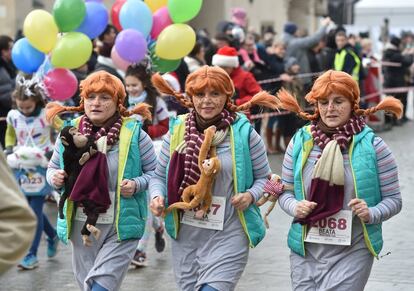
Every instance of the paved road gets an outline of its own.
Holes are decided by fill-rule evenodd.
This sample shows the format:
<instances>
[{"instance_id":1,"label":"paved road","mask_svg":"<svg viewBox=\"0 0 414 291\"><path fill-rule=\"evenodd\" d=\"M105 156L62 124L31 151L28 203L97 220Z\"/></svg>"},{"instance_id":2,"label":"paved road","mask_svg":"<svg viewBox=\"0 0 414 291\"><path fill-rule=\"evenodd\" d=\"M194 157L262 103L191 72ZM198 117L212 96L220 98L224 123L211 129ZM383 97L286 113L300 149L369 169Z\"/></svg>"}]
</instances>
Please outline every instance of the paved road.
<instances>
[{"instance_id":1,"label":"paved road","mask_svg":"<svg viewBox=\"0 0 414 291\"><path fill-rule=\"evenodd\" d=\"M414 196L411 192L414 187L413 173L414 155L414 122L411 122L402 127L395 128L391 131L379 133L386 141L393 151L399 165L401 189L403 194L403 209L401 213L384 224L383 231L385 242L382 254L391 253L375 261L371 275L366 290L371 291L409 291L414 290L414 239L413 227L410 221L414 222L414 212L409 210L414 209ZM291 219L277 207L270 216L271 227L264 241L255 249L251 250L249 262L243 276L236 290L253 290L257 291L274 290L290 290L289 253L286 243L287 232ZM45 242L43 241L39 251L40 267L32 271L17 271L15 267L0 278L0 290L30 291L51 290L63 290L68 291L79 290L74 281L71 269L71 252L70 247L61 246L59 255L55 259L47 260L45 252ZM163 253L157 254L151 246L149 253L149 263L146 268L129 270L120 290L176 290L171 268L169 248ZM272 169L276 172L280 172L282 156L270 156ZM52 217L56 210L55 205L48 205L47 210Z\"/></svg>"}]
</instances>

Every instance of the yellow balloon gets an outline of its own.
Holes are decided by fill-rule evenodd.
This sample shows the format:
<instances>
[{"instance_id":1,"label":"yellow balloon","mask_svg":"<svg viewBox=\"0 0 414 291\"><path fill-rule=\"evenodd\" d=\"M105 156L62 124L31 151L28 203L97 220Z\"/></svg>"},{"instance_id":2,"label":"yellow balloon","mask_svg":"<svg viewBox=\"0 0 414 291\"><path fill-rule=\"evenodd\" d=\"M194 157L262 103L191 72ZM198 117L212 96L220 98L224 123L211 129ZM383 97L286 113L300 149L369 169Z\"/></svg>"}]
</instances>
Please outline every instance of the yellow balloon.
<instances>
[{"instance_id":1,"label":"yellow balloon","mask_svg":"<svg viewBox=\"0 0 414 291\"><path fill-rule=\"evenodd\" d=\"M44 10L37 9L30 12L26 17L24 21L23 28L23 32L26 37L32 46L38 50L47 53L51 51L57 42L58 28L56 24L52 15Z\"/></svg>"},{"instance_id":2,"label":"yellow balloon","mask_svg":"<svg viewBox=\"0 0 414 291\"><path fill-rule=\"evenodd\" d=\"M59 40L52 52L51 62L53 66L57 68L61 68L74 69L79 67L86 63L89 59L91 55L92 51L92 43L88 36L82 33L78 32L68 32L63 35Z\"/></svg>"},{"instance_id":3,"label":"yellow balloon","mask_svg":"<svg viewBox=\"0 0 414 291\"><path fill-rule=\"evenodd\" d=\"M196 40L196 35L193 29L187 24L178 23L176 24L172 24L168 26L162 31L158 37L155 50L157 56L163 59L170 60L176 60L181 58L189 54L192 50L195 44Z\"/></svg>"},{"instance_id":4,"label":"yellow balloon","mask_svg":"<svg viewBox=\"0 0 414 291\"><path fill-rule=\"evenodd\" d=\"M160 8L167 5L168 0L144 0L144 2L148 5L150 9L153 13Z\"/></svg>"}]
</instances>

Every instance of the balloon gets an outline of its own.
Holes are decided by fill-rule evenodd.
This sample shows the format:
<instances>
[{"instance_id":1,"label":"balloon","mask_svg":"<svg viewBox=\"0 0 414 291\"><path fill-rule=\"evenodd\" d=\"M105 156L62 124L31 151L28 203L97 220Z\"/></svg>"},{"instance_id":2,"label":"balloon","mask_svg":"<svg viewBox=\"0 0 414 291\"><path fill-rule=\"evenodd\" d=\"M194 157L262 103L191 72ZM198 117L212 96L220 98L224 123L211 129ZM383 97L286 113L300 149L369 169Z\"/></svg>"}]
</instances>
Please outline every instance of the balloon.
<instances>
[{"instance_id":1,"label":"balloon","mask_svg":"<svg viewBox=\"0 0 414 291\"><path fill-rule=\"evenodd\" d=\"M24 35L26 36L32 46L38 50L47 53L52 50L55 45L57 41L58 28L56 24L52 15L46 11L42 10L32 10L26 17L24 21L23 28Z\"/></svg>"},{"instance_id":2,"label":"balloon","mask_svg":"<svg viewBox=\"0 0 414 291\"><path fill-rule=\"evenodd\" d=\"M144 0L144 1L148 6L153 13L162 7L167 5L168 0Z\"/></svg>"},{"instance_id":3,"label":"balloon","mask_svg":"<svg viewBox=\"0 0 414 291\"><path fill-rule=\"evenodd\" d=\"M43 62L45 58L45 54L37 50L32 46L30 44L27 38L21 38L13 45L12 52L12 60L16 67L20 70L26 73L32 73L37 71L37 70Z\"/></svg>"},{"instance_id":4,"label":"balloon","mask_svg":"<svg viewBox=\"0 0 414 291\"><path fill-rule=\"evenodd\" d=\"M91 55L92 51L92 43L90 39L84 34L79 32L70 32L63 35L52 52L52 56L51 61L52 65L57 68L61 68L74 69L79 67L86 63L89 59Z\"/></svg>"},{"instance_id":5,"label":"balloon","mask_svg":"<svg viewBox=\"0 0 414 291\"><path fill-rule=\"evenodd\" d=\"M194 30L190 26L186 24L172 24L167 27L162 31L158 37L156 46L155 51L157 55L161 58L169 60L176 60L185 56L190 53L194 46L195 45L196 37Z\"/></svg>"},{"instance_id":6,"label":"balloon","mask_svg":"<svg viewBox=\"0 0 414 291\"><path fill-rule=\"evenodd\" d=\"M188 21L194 18L199 12L201 8L202 4L202 0L190 0L192 1L184 0L169 0L168 3L168 8L170 15L170 16L174 23L183 23Z\"/></svg>"},{"instance_id":7,"label":"balloon","mask_svg":"<svg viewBox=\"0 0 414 291\"><path fill-rule=\"evenodd\" d=\"M128 66L129 66L133 63L131 63L121 58L116 50L115 46L114 46L111 51L111 57L114 64L118 69L125 71L127 70Z\"/></svg>"},{"instance_id":8,"label":"balloon","mask_svg":"<svg viewBox=\"0 0 414 291\"><path fill-rule=\"evenodd\" d=\"M56 0L53 7L53 15L56 22L61 32L66 32L74 30L79 27L79 26L83 21L86 15L86 6L84 0Z\"/></svg>"},{"instance_id":9,"label":"balloon","mask_svg":"<svg viewBox=\"0 0 414 291\"><path fill-rule=\"evenodd\" d=\"M67 69L61 68L56 68L48 72L44 77L43 82L46 88L47 93L50 98L55 100L62 101L72 97L76 93L78 86L78 82L74 73Z\"/></svg>"},{"instance_id":10,"label":"balloon","mask_svg":"<svg viewBox=\"0 0 414 291\"><path fill-rule=\"evenodd\" d=\"M122 7L119 14L119 18L121 26L125 29L131 28L139 31L146 37L150 33L152 26L152 14L150 9L145 3L140 0L128 0Z\"/></svg>"},{"instance_id":11,"label":"balloon","mask_svg":"<svg viewBox=\"0 0 414 291\"><path fill-rule=\"evenodd\" d=\"M173 23L169 15L167 7L162 7L153 14L153 24L151 32L151 38L156 39L163 29L169 25Z\"/></svg>"},{"instance_id":12,"label":"balloon","mask_svg":"<svg viewBox=\"0 0 414 291\"><path fill-rule=\"evenodd\" d=\"M101 3L104 1L102 0L85 0L85 2L92 2Z\"/></svg>"},{"instance_id":13,"label":"balloon","mask_svg":"<svg viewBox=\"0 0 414 291\"><path fill-rule=\"evenodd\" d=\"M87 35L91 39L98 37L105 29L108 23L108 13L104 5L100 3L94 2L87 2L86 5L86 15L82 23L75 31L81 32Z\"/></svg>"},{"instance_id":14,"label":"balloon","mask_svg":"<svg viewBox=\"0 0 414 291\"><path fill-rule=\"evenodd\" d=\"M155 71L162 73L170 72L176 70L180 64L181 60L182 59L172 60L167 60L163 59L156 55L155 50L156 43L154 43L149 46L149 48L151 61L152 65L152 69Z\"/></svg>"},{"instance_id":15,"label":"balloon","mask_svg":"<svg viewBox=\"0 0 414 291\"><path fill-rule=\"evenodd\" d=\"M125 29L116 36L115 43L116 50L120 57L126 61L133 63L136 63L143 59L146 53L147 44L145 39L143 35L139 31L132 29Z\"/></svg>"},{"instance_id":16,"label":"balloon","mask_svg":"<svg viewBox=\"0 0 414 291\"><path fill-rule=\"evenodd\" d=\"M112 24L116 27L118 31L121 31L123 29L120 23L119 18L119 14L122 7L126 1L127 0L117 0L114 4L111 9L111 16Z\"/></svg>"}]
</instances>

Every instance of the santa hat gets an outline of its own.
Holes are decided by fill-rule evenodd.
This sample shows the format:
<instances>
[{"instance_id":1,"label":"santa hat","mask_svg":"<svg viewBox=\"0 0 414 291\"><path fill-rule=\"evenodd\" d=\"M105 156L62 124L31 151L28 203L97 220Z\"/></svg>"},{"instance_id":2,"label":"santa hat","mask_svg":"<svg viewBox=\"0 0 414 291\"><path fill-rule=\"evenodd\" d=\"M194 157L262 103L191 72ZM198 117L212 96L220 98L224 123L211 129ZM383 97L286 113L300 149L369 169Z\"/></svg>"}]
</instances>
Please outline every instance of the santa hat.
<instances>
[{"instance_id":1,"label":"santa hat","mask_svg":"<svg viewBox=\"0 0 414 291\"><path fill-rule=\"evenodd\" d=\"M238 53L236 49L232 47L226 46L224 46L217 51L215 55L213 55L212 61L212 65L223 67L227 67L236 68L239 66Z\"/></svg>"}]
</instances>

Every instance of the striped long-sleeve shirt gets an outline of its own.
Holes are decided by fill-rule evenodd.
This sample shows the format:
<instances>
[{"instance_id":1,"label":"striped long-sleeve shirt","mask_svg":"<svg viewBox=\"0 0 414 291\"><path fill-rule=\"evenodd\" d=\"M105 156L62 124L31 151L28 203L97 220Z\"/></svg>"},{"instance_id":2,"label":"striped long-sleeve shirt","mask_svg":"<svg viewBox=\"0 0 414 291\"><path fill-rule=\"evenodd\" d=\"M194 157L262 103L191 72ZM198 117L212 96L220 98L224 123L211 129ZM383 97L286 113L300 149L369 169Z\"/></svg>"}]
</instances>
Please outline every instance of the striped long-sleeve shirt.
<instances>
[{"instance_id":1,"label":"striped long-sleeve shirt","mask_svg":"<svg viewBox=\"0 0 414 291\"><path fill-rule=\"evenodd\" d=\"M251 193L255 202L263 195L263 188L269 174L271 174L271 170L268 161L263 141L258 133L253 130L250 135L249 146L250 144L250 153L252 162L254 182L251 188L245 191ZM167 192L166 181L166 168L170 159L170 135L168 132L164 138L161 151L159 155L154 175L150 182L149 189L152 198L159 196L165 196ZM226 140L221 144L217 146L217 152L220 153L220 147L225 144L229 144L229 136L227 136Z\"/></svg>"},{"instance_id":2,"label":"striped long-sleeve shirt","mask_svg":"<svg viewBox=\"0 0 414 291\"><path fill-rule=\"evenodd\" d=\"M152 143L152 141L148 134L141 129L139 143L139 149L141 156L141 160L143 173L141 176L133 178L136 183L136 193L147 189L155 168L156 162L156 157ZM48 166L47 175L47 180L49 184L56 188L57 188L51 181L52 177L56 170L60 169L60 153L59 151L61 142L59 137L56 142L53 154ZM119 145L115 145L116 147ZM115 148L111 149L115 150ZM117 166L117 162L115 166Z\"/></svg>"},{"instance_id":3,"label":"striped long-sleeve shirt","mask_svg":"<svg viewBox=\"0 0 414 291\"><path fill-rule=\"evenodd\" d=\"M382 200L375 207L369 207L370 219L368 224L377 224L388 219L399 212L402 206L402 202L399 184L397 167L394 156L384 141L379 137L375 137L373 143L376 155L378 170L378 175ZM292 153L293 151L293 138L287 148L282 167L282 180L284 184L293 185L294 178ZM289 215L294 216L294 211L298 202L295 197L293 191L288 191L279 197L279 204L284 211ZM308 160L314 160L316 161L322 152L320 148L315 145L310 153ZM348 155L344 153L344 160L348 160ZM305 173L305 169L302 176L311 175L311 173Z\"/></svg>"}]
</instances>

